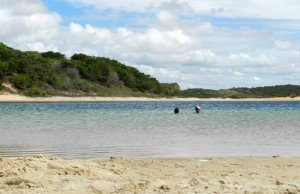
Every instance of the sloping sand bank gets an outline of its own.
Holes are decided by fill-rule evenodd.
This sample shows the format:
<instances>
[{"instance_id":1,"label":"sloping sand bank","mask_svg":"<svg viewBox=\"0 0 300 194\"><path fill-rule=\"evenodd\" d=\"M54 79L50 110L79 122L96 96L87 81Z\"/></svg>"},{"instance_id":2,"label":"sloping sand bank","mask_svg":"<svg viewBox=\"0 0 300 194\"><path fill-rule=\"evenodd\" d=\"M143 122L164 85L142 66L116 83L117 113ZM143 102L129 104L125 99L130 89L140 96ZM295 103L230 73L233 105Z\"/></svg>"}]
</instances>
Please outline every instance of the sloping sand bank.
<instances>
[{"instance_id":1,"label":"sloping sand bank","mask_svg":"<svg viewBox=\"0 0 300 194\"><path fill-rule=\"evenodd\" d=\"M203 98L158 98L136 97L62 97L58 96L50 97L41 98L43 97L34 98L23 96L16 94L4 94L0 95L0 102L108 102L113 101L111 102L142 101L300 101L300 97L290 98L291 97L269 98L253 98L237 99L233 99L211 98L207 99Z\"/></svg>"},{"instance_id":2,"label":"sloping sand bank","mask_svg":"<svg viewBox=\"0 0 300 194\"><path fill-rule=\"evenodd\" d=\"M53 156L40 156L26 157L14 159L10 159L4 158L0 159L0 193L113 193L194 193L300 193L300 157L286 158L223 158L199 159L119 159L92 161L66 161Z\"/></svg>"}]
</instances>

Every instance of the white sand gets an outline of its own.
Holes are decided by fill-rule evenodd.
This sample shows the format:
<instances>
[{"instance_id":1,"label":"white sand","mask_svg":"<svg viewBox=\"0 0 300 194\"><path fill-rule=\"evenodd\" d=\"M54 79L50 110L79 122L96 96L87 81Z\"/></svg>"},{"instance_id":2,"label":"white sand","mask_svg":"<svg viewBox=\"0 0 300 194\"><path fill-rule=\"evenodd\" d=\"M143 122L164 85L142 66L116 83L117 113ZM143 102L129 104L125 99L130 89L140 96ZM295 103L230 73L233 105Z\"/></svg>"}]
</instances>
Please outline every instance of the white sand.
<instances>
[{"instance_id":1,"label":"white sand","mask_svg":"<svg viewBox=\"0 0 300 194\"><path fill-rule=\"evenodd\" d=\"M43 97L36 98L32 98L15 94L2 94L4 95L0 95L0 102L103 102L112 101L116 102L129 101L300 101L300 97L292 98L288 97L284 98L256 98L236 99L231 99L211 98L207 99L199 98L157 98L135 97L51 97L41 98Z\"/></svg>"},{"instance_id":2,"label":"white sand","mask_svg":"<svg viewBox=\"0 0 300 194\"><path fill-rule=\"evenodd\" d=\"M89 161L65 161L53 156L40 156L11 159L4 158L0 159L0 193L166 193L277 193L300 193L300 157L286 158L219 158L197 159L124 159Z\"/></svg>"}]
</instances>

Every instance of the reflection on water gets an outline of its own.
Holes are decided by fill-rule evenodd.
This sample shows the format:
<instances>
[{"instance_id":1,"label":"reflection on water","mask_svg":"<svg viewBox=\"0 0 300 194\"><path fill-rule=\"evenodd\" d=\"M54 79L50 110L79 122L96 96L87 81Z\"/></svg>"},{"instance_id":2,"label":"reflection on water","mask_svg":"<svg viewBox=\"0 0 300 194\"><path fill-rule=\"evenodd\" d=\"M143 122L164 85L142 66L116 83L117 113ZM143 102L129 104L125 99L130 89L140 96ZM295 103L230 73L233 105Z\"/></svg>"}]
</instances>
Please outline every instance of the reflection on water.
<instances>
[{"instance_id":1,"label":"reflection on water","mask_svg":"<svg viewBox=\"0 0 300 194\"><path fill-rule=\"evenodd\" d=\"M194 113L195 102L117 102L115 103L10 103L0 104L0 156L17 156L44 153L56 155L67 159L96 158L107 158L111 156L140 157L188 157L211 156L241 156L258 155L262 156L271 155L300 155L300 102L200 102L203 111L199 114ZM174 107L180 107L180 112L178 116L173 113Z\"/></svg>"}]
</instances>

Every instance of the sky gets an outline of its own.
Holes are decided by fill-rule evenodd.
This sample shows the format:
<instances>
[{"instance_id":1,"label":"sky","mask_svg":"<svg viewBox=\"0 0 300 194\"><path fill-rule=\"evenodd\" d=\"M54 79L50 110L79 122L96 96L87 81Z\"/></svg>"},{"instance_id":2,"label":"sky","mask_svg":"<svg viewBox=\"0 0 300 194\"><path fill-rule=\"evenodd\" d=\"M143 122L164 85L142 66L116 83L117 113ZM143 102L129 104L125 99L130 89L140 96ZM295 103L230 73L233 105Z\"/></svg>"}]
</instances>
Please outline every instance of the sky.
<instances>
[{"instance_id":1,"label":"sky","mask_svg":"<svg viewBox=\"0 0 300 194\"><path fill-rule=\"evenodd\" d=\"M250 87L285 84L300 84L300 4L298 0L161 0L36 0L0 0L0 41L12 47L22 50L32 50L44 52L50 50L63 53L69 57L76 53L83 53L96 56L103 56L116 59L129 66L133 66L163 82L177 82L182 89L191 88L204 88L215 89L237 87Z\"/></svg>"}]
</instances>

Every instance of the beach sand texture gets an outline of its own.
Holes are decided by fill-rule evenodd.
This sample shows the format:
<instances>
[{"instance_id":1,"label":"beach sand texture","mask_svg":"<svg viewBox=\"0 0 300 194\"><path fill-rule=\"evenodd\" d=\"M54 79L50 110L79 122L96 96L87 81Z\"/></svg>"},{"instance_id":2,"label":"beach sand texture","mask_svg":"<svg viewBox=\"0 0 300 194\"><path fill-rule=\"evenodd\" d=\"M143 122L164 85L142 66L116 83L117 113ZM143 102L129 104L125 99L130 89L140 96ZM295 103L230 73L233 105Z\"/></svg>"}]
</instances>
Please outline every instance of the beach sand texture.
<instances>
[{"instance_id":1,"label":"beach sand texture","mask_svg":"<svg viewBox=\"0 0 300 194\"><path fill-rule=\"evenodd\" d=\"M13 159L3 158L0 159L0 193L300 193L300 157L282 158L263 157L233 158L184 159L124 159L120 158L109 160L93 160L80 161L73 160L69 161L51 156L40 155Z\"/></svg>"},{"instance_id":2,"label":"beach sand texture","mask_svg":"<svg viewBox=\"0 0 300 194\"><path fill-rule=\"evenodd\" d=\"M232 99L226 98L228 99L216 98L175 98L177 97L171 98L158 98L136 97L63 97L59 96L49 97L38 97L36 98L28 97L16 94L0 94L0 102L112 102L123 102L132 101L136 102L141 101L300 101L300 97L291 98L289 97L267 98L254 98L236 99Z\"/></svg>"}]
</instances>

